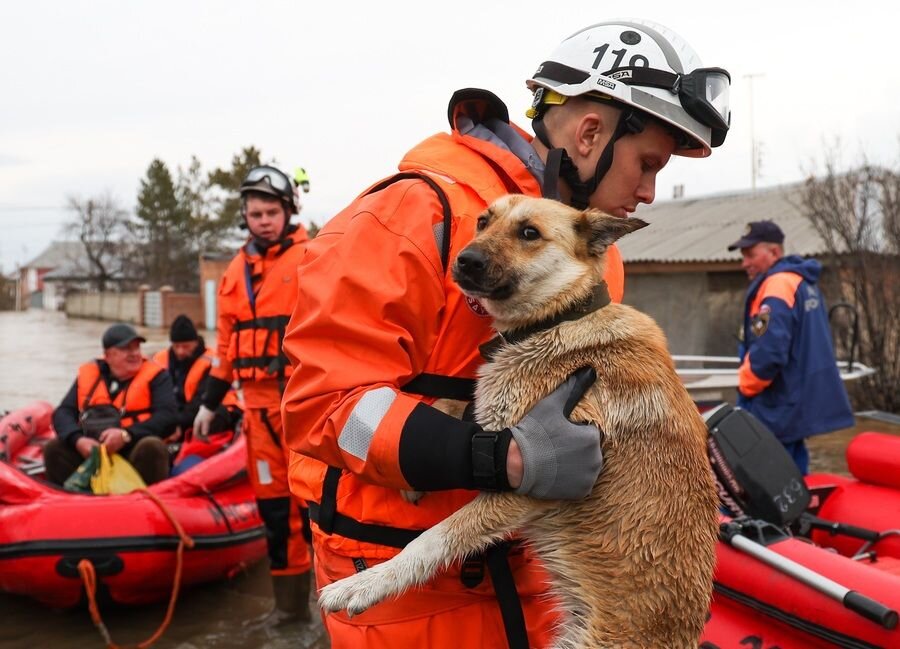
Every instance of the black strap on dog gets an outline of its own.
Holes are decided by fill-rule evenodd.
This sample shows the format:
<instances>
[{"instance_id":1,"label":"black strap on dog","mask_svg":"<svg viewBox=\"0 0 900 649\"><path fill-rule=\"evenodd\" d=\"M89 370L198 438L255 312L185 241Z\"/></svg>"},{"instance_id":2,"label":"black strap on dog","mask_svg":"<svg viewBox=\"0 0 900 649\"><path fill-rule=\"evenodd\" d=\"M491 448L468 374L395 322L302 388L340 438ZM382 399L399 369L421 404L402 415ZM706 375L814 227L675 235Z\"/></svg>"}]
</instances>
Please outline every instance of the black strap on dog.
<instances>
[{"instance_id":1,"label":"black strap on dog","mask_svg":"<svg viewBox=\"0 0 900 649\"><path fill-rule=\"evenodd\" d=\"M556 315L526 327L502 332L484 344L480 348L481 354L486 360L490 360L500 347L506 344L516 344L536 334L550 329L564 322L577 320L610 304L611 300L606 282L602 281L594 287L590 296Z\"/></svg>"}]
</instances>

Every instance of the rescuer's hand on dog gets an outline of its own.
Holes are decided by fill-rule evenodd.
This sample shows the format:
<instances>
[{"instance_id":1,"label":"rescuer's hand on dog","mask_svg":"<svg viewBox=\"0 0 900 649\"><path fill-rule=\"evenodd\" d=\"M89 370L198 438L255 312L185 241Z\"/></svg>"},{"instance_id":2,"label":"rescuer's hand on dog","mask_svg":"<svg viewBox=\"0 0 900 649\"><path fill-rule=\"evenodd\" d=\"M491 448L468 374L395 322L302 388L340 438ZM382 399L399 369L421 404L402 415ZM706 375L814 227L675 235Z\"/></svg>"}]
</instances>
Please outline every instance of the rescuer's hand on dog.
<instances>
[{"instance_id":1,"label":"rescuer's hand on dog","mask_svg":"<svg viewBox=\"0 0 900 649\"><path fill-rule=\"evenodd\" d=\"M507 458L508 481L517 493L543 499L579 500L588 496L602 468L602 456L599 430L595 425L575 423L567 419L575 406L596 379L594 368L580 368L552 393L538 402L519 423L510 428L513 438ZM516 450L521 455L521 480L517 486L517 465Z\"/></svg>"}]
</instances>

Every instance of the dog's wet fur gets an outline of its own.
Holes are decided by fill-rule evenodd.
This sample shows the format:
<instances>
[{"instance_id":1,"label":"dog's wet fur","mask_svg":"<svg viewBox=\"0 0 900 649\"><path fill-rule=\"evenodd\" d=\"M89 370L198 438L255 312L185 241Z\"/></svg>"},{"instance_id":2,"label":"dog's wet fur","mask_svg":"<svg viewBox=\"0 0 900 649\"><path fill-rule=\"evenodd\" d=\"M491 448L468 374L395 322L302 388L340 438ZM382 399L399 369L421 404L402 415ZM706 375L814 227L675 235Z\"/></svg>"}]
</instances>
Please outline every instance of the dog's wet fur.
<instances>
[{"instance_id":1,"label":"dog's wet fur","mask_svg":"<svg viewBox=\"0 0 900 649\"><path fill-rule=\"evenodd\" d=\"M572 421L594 422L601 430L604 467L589 497L580 502L542 501L510 493L484 493L423 534L392 559L323 588L319 602L324 610L357 614L387 598L430 580L438 571L494 542L516 535L530 544L552 576L551 586L564 614L554 648L599 648L696 649L709 609L718 525L717 501L706 453L706 427L677 376L662 332L651 318L625 305L611 304L576 320L564 322L516 343L504 345L480 370L476 398L476 419L488 431L515 425L533 405L580 367L594 366L598 378L572 413ZM498 200L478 219L475 238L458 256L452 271L462 290L482 303L501 332L518 329L554 316L587 298L603 277L606 250L618 238L647 224L637 218L615 218L596 210L580 211L554 201L511 195Z\"/></svg>"}]
</instances>

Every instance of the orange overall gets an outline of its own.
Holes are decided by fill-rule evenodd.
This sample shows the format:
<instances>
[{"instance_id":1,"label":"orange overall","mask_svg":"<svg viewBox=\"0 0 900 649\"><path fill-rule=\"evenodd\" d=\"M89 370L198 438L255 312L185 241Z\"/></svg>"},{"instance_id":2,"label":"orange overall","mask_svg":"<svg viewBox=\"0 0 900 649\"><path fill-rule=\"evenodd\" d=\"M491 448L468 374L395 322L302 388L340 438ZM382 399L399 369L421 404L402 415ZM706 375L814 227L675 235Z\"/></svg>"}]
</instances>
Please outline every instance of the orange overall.
<instances>
[{"instance_id":1,"label":"orange overall","mask_svg":"<svg viewBox=\"0 0 900 649\"><path fill-rule=\"evenodd\" d=\"M401 467L405 461L403 441L422 406L440 397L467 398L482 360L477 347L493 335L492 322L480 304L461 293L449 274L450 261L472 240L476 219L493 200L508 193L542 194L537 180L512 152L455 130L430 137L406 155L393 182L376 185L333 218L309 245L302 265L298 299L283 348L295 367L283 403L286 438L293 452L289 475L293 492L309 502L319 587L388 559L421 530L429 528L471 500L478 492L458 489L430 491L416 505L405 501L400 492L411 487ZM333 648L447 649L508 647L507 631L493 582L503 574L493 571L498 558L514 582L530 647L547 647L559 618L547 596L547 575L529 551L516 544L476 561L452 566L433 581L351 618L342 612L324 617ZM620 302L623 289L623 268L618 251L611 247L607 279L613 299ZM455 115L489 110L479 101L457 105ZM413 435L427 440L432 431L423 425Z\"/></svg>"},{"instance_id":2,"label":"orange overall","mask_svg":"<svg viewBox=\"0 0 900 649\"><path fill-rule=\"evenodd\" d=\"M282 242L260 254L247 243L230 263L221 281L218 297L217 354L221 362L210 369L210 376L229 382L236 379L239 383L245 408L243 426L248 445L248 472L266 528L271 571L274 576L306 573L311 567L309 548L303 536L303 503L291 495L287 480L288 450L283 438L280 404L283 388L292 371L281 350L284 331L296 299L297 267L303 255L307 236L303 228L299 227Z\"/></svg>"}]
</instances>

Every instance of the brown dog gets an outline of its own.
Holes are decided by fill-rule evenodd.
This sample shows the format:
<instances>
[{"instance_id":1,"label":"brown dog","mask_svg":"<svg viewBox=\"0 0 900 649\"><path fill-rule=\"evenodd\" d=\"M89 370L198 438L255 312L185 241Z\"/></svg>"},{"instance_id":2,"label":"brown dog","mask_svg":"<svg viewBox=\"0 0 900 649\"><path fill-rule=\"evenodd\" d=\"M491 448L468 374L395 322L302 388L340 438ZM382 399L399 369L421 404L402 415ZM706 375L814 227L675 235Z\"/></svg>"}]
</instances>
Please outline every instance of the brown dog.
<instances>
[{"instance_id":1,"label":"brown dog","mask_svg":"<svg viewBox=\"0 0 900 649\"><path fill-rule=\"evenodd\" d=\"M621 236L646 225L642 220L611 217L598 211L580 211L549 200L510 196L498 200L478 219L476 239L458 256L453 277L465 292L481 301L502 333L529 331L528 337L509 336L481 369L476 396L476 419L487 430L498 430L517 424L530 408L580 367L594 366L598 378L572 413L572 420L593 422L601 429L604 468L589 498L576 502L542 501L510 493L485 493L413 541L395 558L323 588L319 602L326 611L362 612L380 601L430 579L437 571L493 542L518 534L531 544L553 577L552 588L566 615L555 645L559 648L635 647L658 649L695 649L709 609L718 525L717 500L706 452L706 428L675 372L663 333L650 318L625 305L609 304L591 311L586 306L602 284L606 248ZM559 314L576 312L589 311L578 319L558 321Z\"/></svg>"}]
</instances>

